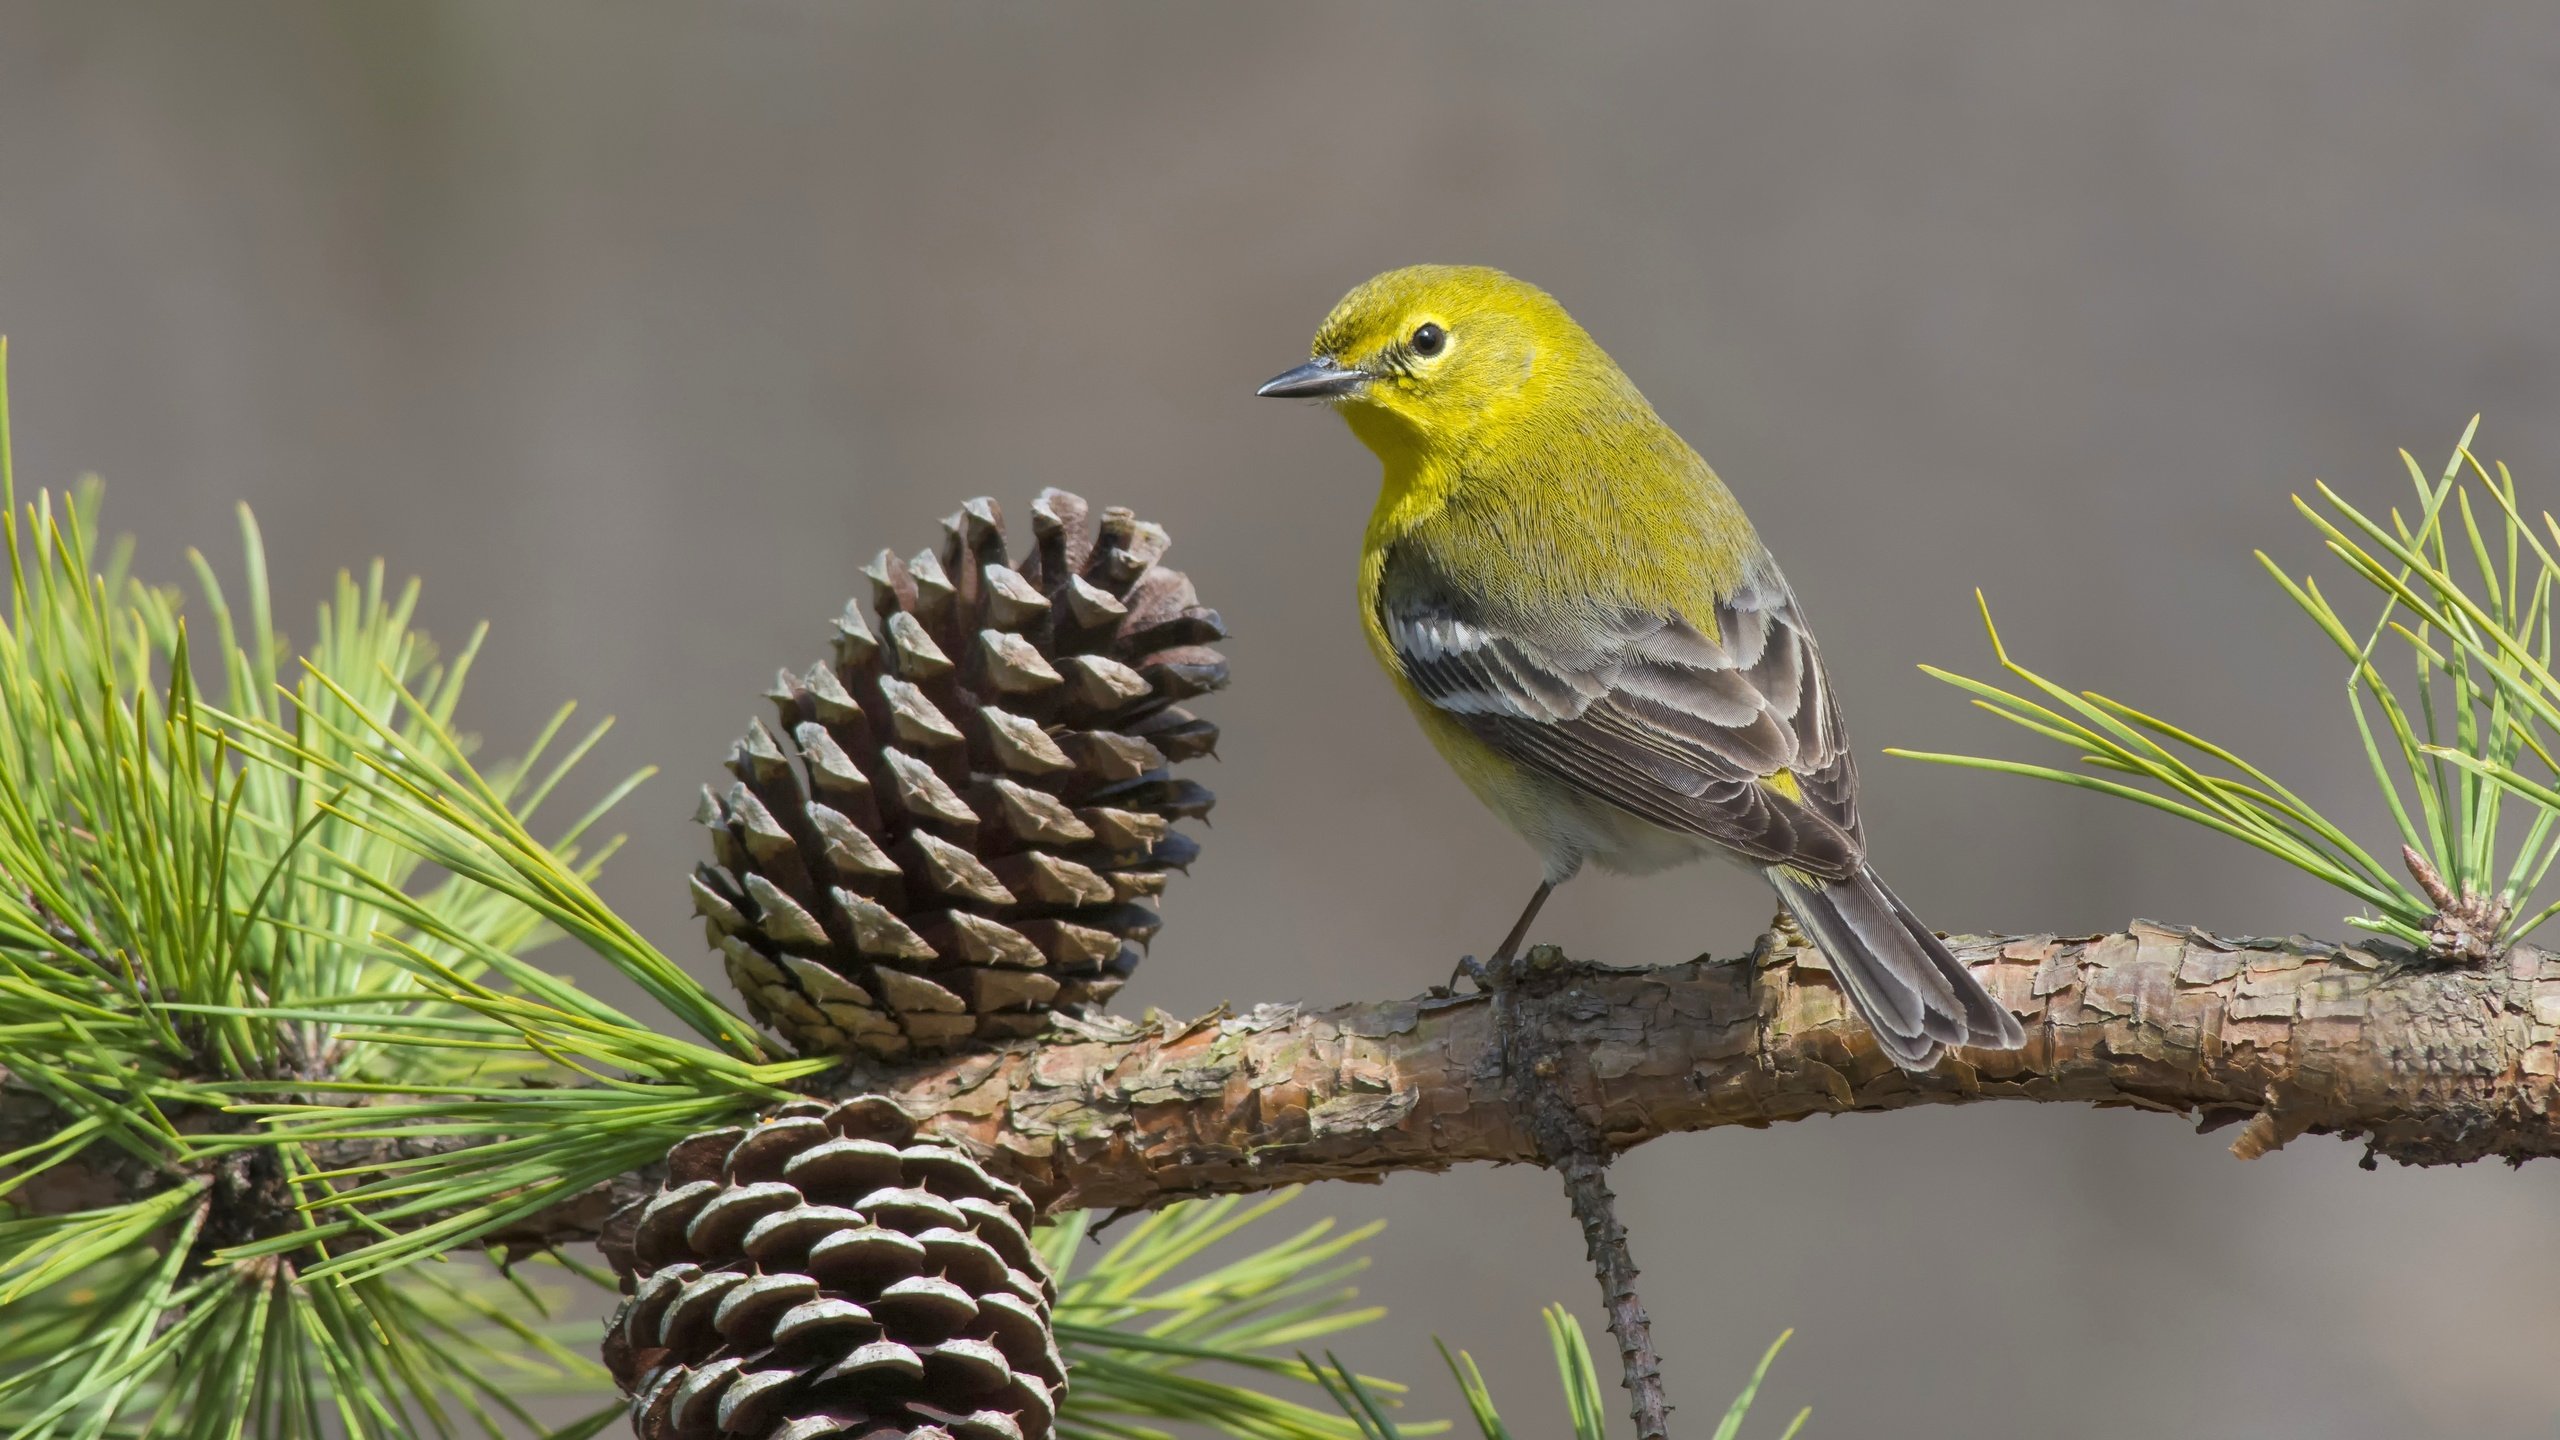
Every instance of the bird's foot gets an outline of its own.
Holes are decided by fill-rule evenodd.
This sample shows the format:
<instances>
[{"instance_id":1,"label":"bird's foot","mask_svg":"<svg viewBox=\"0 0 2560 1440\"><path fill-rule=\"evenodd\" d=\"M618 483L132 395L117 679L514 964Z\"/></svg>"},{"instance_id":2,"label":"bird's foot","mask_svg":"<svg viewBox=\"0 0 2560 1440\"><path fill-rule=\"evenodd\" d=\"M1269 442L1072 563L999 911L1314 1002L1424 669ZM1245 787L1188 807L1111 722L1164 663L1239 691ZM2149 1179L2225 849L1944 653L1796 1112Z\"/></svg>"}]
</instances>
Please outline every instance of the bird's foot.
<instances>
[{"instance_id":1,"label":"bird's foot","mask_svg":"<svg viewBox=\"0 0 2560 1440\"><path fill-rule=\"evenodd\" d=\"M1435 998L1449 998L1458 995L1458 983L1462 978L1472 984L1477 994L1490 995L1533 977L1564 969L1574 964L1557 945L1538 945L1518 957L1498 950L1489 960L1479 961L1472 955L1461 957L1445 985L1432 987L1429 993Z\"/></svg>"},{"instance_id":2,"label":"bird's foot","mask_svg":"<svg viewBox=\"0 0 2560 1440\"><path fill-rule=\"evenodd\" d=\"M1455 998L1459 993L1458 986L1461 979L1471 982L1478 994L1490 994L1497 988L1492 969L1472 955L1461 956L1445 983L1431 987L1427 993L1433 998Z\"/></svg>"}]
</instances>

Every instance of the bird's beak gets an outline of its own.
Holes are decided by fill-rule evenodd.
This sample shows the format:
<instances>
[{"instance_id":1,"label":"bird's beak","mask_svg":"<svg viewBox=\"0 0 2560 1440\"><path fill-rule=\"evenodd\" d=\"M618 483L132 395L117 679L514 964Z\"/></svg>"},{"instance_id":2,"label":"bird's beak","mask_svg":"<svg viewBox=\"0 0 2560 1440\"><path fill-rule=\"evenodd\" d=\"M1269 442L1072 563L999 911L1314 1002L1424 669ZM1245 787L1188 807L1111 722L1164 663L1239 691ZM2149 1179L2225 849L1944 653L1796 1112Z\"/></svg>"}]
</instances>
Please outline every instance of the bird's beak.
<instances>
[{"instance_id":1,"label":"bird's beak","mask_svg":"<svg viewBox=\"0 0 2560 1440\"><path fill-rule=\"evenodd\" d=\"M1283 398L1336 398L1356 394L1372 378L1366 371L1344 367L1330 357L1320 356L1272 378L1256 389L1256 396Z\"/></svg>"}]
</instances>

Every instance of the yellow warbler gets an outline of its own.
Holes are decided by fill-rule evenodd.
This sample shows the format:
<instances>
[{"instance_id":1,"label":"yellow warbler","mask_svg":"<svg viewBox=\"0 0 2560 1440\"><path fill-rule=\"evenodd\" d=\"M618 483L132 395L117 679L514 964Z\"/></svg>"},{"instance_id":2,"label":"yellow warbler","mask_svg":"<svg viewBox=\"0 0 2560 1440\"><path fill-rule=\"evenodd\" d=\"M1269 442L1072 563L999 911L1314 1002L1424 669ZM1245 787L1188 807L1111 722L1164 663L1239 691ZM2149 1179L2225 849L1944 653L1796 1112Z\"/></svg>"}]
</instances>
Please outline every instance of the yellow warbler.
<instances>
[{"instance_id":1,"label":"yellow warbler","mask_svg":"<svg viewBox=\"0 0 2560 1440\"><path fill-rule=\"evenodd\" d=\"M1386 272L1351 291L1321 326L1309 360L1262 385L1260 395L1324 399L1383 462L1383 485L1366 531L1358 586L1370 645L1434 743L1475 793L1544 855L1545 877L1495 956L1512 958L1548 894L1587 863L1635 874L1717 854L1758 868L1824 954L1888 1057L1908 1069L1933 1067L1949 1044L2018 1048L2022 1026L1875 875L1857 812L1856 775L1830 684L1796 598L1732 494L1553 297L1504 273L1480 267L1418 266Z\"/></svg>"}]
</instances>

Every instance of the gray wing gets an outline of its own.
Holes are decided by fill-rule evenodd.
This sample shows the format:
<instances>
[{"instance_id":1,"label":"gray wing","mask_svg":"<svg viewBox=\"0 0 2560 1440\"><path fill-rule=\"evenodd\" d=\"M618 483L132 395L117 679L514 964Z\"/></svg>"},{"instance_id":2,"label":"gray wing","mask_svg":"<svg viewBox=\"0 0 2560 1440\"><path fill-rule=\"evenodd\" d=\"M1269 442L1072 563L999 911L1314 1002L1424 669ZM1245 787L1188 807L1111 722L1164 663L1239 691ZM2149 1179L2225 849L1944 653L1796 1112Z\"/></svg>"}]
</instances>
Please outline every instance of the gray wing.
<instances>
[{"instance_id":1,"label":"gray wing","mask_svg":"<svg viewBox=\"0 0 2560 1440\"><path fill-rule=\"evenodd\" d=\"M1847 877L1864 863L1854 767L1814 640L1782 576L1768 565L1715 610L1713 634L1678 616L1632 612L1604 615L1567 641L1505 631L1436 584L1389 585L1380 596L1381 622L1408 680L1427 700L1513 759L1666 828L1708 838L1760 863L1788 865L1826 880ZM1794 777L1801 799L1791 800L1764 782L1783 773Z\"/></svg>"}]
</instances>

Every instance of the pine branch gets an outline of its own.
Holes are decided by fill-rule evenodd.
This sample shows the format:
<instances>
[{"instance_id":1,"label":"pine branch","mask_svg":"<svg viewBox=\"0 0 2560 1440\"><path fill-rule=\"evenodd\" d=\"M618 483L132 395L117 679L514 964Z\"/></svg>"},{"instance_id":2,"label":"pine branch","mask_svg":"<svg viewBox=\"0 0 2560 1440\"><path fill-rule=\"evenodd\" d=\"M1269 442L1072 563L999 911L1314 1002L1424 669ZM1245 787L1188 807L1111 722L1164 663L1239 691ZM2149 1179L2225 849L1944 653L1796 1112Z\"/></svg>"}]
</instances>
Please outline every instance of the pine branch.
<instances>
[{"instance_id":1,"label":"pine branch","mask_svg":"<svg viewBox=\"0 0 2560 1440\"><path fill-rule=\"evenodd\" d=\"M1577 970L1552 1008L1563 1074L1615 1150L1675 1132L1916 1105L2023 1099L2134 1107L2192 1116L2203 1130L2245 1121L2233 1152L2252 1158L2307 1132L2366 1137L2371 1157L2424 1165L2560 1154L2560 956L2521 946L2488 971L2420 969L2385 948L2228 939L2141 923L2122 933L2083 937L1958 937L1953 945L2028 1025L2029 1046L2015 1053L1963 1052L1925 1077L1895 1070L1846 1008L1817 951L1768 938L1750 962ZM1425 998L1312 1010L1281 1005L1181 1022L1095 1022L1084 1037L953 1059L931 1070L854 1082L892 1086L1052 1207L1148 1207L1181 1197L1480 1162L1536 1162L1540 1151L1506 1094L1490 1007L1481 997Z\"/></svg>"},{"instance_id":2,"label":"pine branch","mask_svg":"<svg viewBox=\"0 0 2560 1440\"><path fill-rule=\"evenodd\" d=\"M1768 939L1749 961L1573 970L1551 1006L1561 1073L1614 1150L1672 1133L1848 1112L2016 1098L2130 1107L2191 1116L2203 1130L2243 1123L2233 1152L2252 1158L2307 1132L2365 1137L2371 1157L2419 1165L2560 1155L2560 955L2519 946L2488 971L2415 968L2385 948L2228 939L2141 923L2124 932L2086 937L1959 937L1952 944L2029 1026L2028 1048L2010 1053L1963 1052L1929 1076L1896 1071L1846 1009L1816 952ZM964 1139L1051 1209L1155 1206L1185 1197L1541 1157L1505 1089L1489 1003L1472 996L1215 1013L1192 1021L1070 1021L1080 1029L899 1073L856 1072L833 1080L838 1091L889 1090L937 1130ZM167 1183L97 1146L21 1194L30 1205L58 1190L94 1207ZM635 1175L517 1224L502 1238L516 1244L588 1239ZM0 1104L0 1154L39 1138L52 1119L39 1106Z\"/></svg>"}]
</instances>

